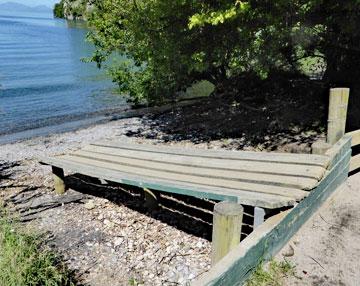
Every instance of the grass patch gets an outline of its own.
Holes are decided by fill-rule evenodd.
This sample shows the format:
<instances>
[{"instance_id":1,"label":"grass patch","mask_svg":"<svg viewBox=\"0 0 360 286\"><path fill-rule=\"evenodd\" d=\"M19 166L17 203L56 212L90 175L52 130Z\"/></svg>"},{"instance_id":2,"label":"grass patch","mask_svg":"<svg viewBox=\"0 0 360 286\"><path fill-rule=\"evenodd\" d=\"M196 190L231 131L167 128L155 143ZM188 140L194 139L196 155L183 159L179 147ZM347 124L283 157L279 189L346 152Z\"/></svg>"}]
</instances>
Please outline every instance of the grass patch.
<instances>
[{"instance_id":1,"label":"grass patch","mask_svg":"<svg viewBox=\"0 0 360 286\"><path fill-rule=\"evenodd\" d=\"M53 252L49 251L45 246L40 236L23 229L2 210L0 213L0 286L35 286L40 285L49 286L62 285L66 286L75 285L70 277L69 272L64 265Z\"/></svg>"},{"instance_id":2,"label":"grass patch","mask_svg":"<svg viewBox=\"0 0 360 286\"><path fill-rule=\"evenodd\" d=\"M283 278L293 276L295 275L294 265L293 267L288 261L284 261L278 262L272 259L264 268L264 264L260 264L256 270L249 279L246 283L246 286L284 286Z\"/></svg>"}]
</instances>

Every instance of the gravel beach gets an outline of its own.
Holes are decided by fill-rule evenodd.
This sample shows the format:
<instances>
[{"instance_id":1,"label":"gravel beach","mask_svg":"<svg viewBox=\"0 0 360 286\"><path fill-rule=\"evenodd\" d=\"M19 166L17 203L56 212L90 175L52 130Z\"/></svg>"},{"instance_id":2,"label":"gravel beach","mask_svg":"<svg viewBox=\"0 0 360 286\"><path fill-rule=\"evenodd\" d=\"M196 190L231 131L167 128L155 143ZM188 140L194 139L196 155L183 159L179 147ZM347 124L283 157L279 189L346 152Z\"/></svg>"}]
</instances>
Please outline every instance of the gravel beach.
<instances>
[{"instance_id":1,"label":"gravel beach","mask_svg":"<svg viewBox=\"0 0 360 286\"><path fill-rule=\"evenodd\" d=\"M48 245L60 254L78 281L86 285L185 285L210 268L211 228L206 223L185 219L181 215L159 210L149 212L143 208L139 194L131 190L124 190L116 186L103 186L100 182L84 181L82 177L72 178L75 186L81 185L68 191L63 199L54 193L50 166L41 166L39 161L43 157L70 152L95 141L104 139L139 143L177 145L189 148L271 151L276 147L277 152L309 152L312 142L324 136L314 131L290 130L290 134L296 132L295 141L289 134L283 133L270 136L264 135L262 142L246 141L243 135L237 138L205 139L195 131L189 130L187 138L180 138L164 128L169 122L167 116L177 117L178 111L174 110L163 117L144 116L117 120L70 132L34 138L15 143L0 146L0 159L4 176L0 184L1 197L17 210L23 210L20 220L27 226L34 228L38 232L46 234Z\"/></svg>"},{"instance_id":2,"label":"gravel beach","mask_svg":"<svg viewBox=\"0 0 360 286\"><path fill-rule=\"evenodd\" d=\"M25 224L48 236L48 244L59 253L80 282L89 285L183 285L210 268L210 242L199 235L197 236L178 229L172 225L176 225L176 217L170 219L174 220L171 225L167 223L155 218L165 215L161 213L149 214L141 210L139 197L127 198L119 191L110 190L108 196L103 193L91 195L69 190L66 196L81 195L80 200L44 210L33 219L31 215L21 217ZM31 200L24 203L17 203L24 200L22 195L16 196L17 207L29 209L40 202L56 200L57 196L53 193L51 167L40 165L38 161L41 157L64 153L80 148L89 142L104 139L114 139L128 141L142 139L130 138L124 134L139 127L142 121L138 118L130 118L71 132L36 138L17 143L0 146L0 158L2 163L10 165L4 172L8 174L7 178L0 181L1 195L4 200L17 193L21 193L24 188L32 187Z\"/></svg>"}]
</instances>

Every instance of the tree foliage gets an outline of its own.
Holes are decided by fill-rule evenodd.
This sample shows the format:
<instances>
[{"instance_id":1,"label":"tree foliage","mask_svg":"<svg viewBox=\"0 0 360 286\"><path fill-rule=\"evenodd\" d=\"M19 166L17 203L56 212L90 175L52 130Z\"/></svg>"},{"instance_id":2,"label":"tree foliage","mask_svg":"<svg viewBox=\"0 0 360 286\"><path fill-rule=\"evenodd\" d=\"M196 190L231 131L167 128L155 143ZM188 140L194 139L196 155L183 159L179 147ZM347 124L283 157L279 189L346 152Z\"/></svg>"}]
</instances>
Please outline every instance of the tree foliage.
<instances>
[{"instance_id":1,"label":"tree foliage","mask_svg":"<svg viewBox=\"0 0 360 286\"><path fill-rule=\"evenodd\" d=\"M64 18L73 20L82 19L82 20L87 18L88 10L88 9L92 4L93 0L61 0L59 3L55 4L53 12L55 17L60 18Z\"/></svg>"},{"instance_id":2,"label":"tree foliage","mask_svg":"<svg viewBox=\"0 0 360 286\"><path fill-rule=\"evenodd\" d=\"M65 17L64 12L64 2L63 0L59 2L54 5L53 13L56 18L63 18Z\"/></svg>"},{"instance_id":3,"label":"tree foliage","mask_svg":"<svg viewBox=\"0 0 360 286\"><path fill-rule=\"evenodd\" d=\"M111 72L121 91L128 93L136 102L145 99L149 102L161 101L175 96L176 92L199 80L207 80L215 84L218 89L226 88L227 83L235 81L245 75L260 78L266 78L274 73L283 72L298 74L304 73L303 64L311 59L319 60L326 67L325 78L330 81L343 78L350 82L354 77L347 76L353 73L354 63L359 63L359 46L360 0L337 1L333 0L297 0L291 1L251 0L247 1L233 0L209 1L183 0L95 0L95 11L89 22L94 28L89 37L98 48L91 59L101 65L115 53L127 58L128 62L121 62L111 67Z\"/></svg>"}]
</instances>

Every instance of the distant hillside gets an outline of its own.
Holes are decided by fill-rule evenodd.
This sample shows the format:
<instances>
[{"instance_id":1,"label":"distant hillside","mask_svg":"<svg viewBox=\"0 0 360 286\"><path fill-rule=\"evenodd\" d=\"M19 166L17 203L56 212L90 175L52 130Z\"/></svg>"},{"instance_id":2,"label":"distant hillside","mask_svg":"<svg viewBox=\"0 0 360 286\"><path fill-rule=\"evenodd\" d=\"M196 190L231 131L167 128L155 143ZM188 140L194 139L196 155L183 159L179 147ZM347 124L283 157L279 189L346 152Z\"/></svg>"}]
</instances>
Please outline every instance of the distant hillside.
<instances>
[{"instance_id":1,"label":"distant hillside","mask_svg":"<svg viewBox=\"0 0 360 286\"><path fill-rule=\"evenodd\" d=\"M18 3L14 2L5 2L7 3L0 4L0 11L7 11L26 12L51 12L51 10L49 7L42 5L32 7Z\"/></svg>"}]
</instances>

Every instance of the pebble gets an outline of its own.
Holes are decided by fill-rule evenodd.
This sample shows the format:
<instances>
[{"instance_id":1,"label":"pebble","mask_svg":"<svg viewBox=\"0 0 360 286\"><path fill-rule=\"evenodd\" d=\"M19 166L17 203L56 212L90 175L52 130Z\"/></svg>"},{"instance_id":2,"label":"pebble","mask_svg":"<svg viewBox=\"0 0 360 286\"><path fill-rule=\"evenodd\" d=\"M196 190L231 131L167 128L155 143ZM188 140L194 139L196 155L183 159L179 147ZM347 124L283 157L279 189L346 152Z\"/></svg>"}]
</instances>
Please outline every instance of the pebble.
<instances>
[{"instance_id":1,"label":"pebble","mask_svg":"<svg viewBox=\"0 0 360 286\"><path fill-rule=\"evenodd\" d=\"M122 237L118 237L116 238L115 238L114 242L113 242L115 247L119 246L123 243L124 239Z\"/></svg>"},{"instance_id":2,"label":"pebble","mask_svg":"<svg viewBox=\"0 0 360 286\"><path fill-rule=\"evenodd\" d=\"M96 207L95 204L94 200L91 200L87 201L84 205L85 208L89 210L91 210L95 208Z\"/></svg>"}]
</instances>

